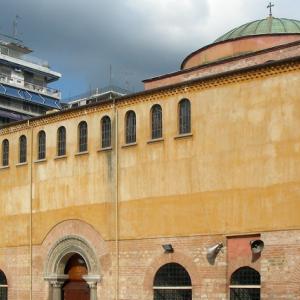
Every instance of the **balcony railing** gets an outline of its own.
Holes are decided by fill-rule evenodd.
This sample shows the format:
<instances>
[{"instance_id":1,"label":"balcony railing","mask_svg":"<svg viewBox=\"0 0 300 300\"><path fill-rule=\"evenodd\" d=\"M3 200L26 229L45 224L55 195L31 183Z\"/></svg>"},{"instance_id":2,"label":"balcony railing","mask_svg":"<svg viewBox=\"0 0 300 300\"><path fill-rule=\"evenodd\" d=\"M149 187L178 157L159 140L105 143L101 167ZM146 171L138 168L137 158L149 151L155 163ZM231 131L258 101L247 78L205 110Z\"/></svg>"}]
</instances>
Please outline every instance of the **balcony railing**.
<instances>
[{"instance_id":1,"label":"balcony railing","mask_svg":"<svg viewBox=\"0 0 300 300\"><path fill-rule=\"evenodd\" d=\"M44 67L49 68L49 63L45 60L26 54L23 54L19 52L9 48L2 45L0 45L0 54L8 56L14 58L18 59L31 63Z\"/></svg>"},{"instance_id":2,"label":"balcony railing","mask_svg":"<svg viewBox=\"0 0 300 300\"><path fill-rule=\"evenodd\" d=\"M8 84L13 86L16 87L21 88L40 94L55 98L56 99L60 99L61 97L61 93L59 90L50 88L45 86L36 85L36 84L19 79L15 78L13 78L9 75L0 73L0 83Z\"/></svg>"},{"instance_id":3,"label":"balcony railing","mask_svg":"<svg viewBox=\"0 0 300 300\"><path fill-rule=\"evenodd\" d=\"M110 92L114 92L121 95L126 95L131 93L131 92L127 90L116 86L111 85L103 88L99 88L93 89L87 92L74 96L69 97L65 99L64 98L64 102L70 102L78 100L78 101L102 95L102 94Z\"/></svg>"}]
</instances>

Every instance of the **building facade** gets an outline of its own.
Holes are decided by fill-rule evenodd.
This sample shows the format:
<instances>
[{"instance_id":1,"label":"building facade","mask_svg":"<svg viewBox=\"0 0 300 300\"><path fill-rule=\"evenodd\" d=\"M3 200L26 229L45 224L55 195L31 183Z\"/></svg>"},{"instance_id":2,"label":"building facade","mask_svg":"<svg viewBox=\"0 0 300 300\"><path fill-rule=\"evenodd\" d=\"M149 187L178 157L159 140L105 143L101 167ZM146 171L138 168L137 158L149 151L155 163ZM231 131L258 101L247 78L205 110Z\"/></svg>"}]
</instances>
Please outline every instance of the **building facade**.
<instances>
[{"instance_id":1,"label":"building facade","mask_svg":"<svg viewBox=\"0 0 300 300\"><path fill-rule=\"evenodd\" d=\"M59 91L48 87L48 84L59 79L61 74L50 69L48 62L28 55L32 50L25 46L22 41L16 38L5 35L0 35L0 125L26 119L45 114L48 110L61 110L60 100L61 96Z\"/></svg>"},{"instance_id":2,"label":"building facade","mask_svg":"<svg viewBox=\"0 0 300 300\"><path fill-rule=\"evenodd\" d=\"M91 104L8 125L0 130L1 155L0 184L1 224L0 247L0 299L145 299L219 300L300 299L300 191L299 187L300 173L300 32L293 20L282 20L286 33L279 32L278 19L271 17L265 20L242 27L232 36L196 51L185 59L181 71L145 81L145 91L104 102ZM211 61L202 61L208 48L215 53ZM241 51L235 44L244 40L250 47Z\"/></svg>"}]
</instances>

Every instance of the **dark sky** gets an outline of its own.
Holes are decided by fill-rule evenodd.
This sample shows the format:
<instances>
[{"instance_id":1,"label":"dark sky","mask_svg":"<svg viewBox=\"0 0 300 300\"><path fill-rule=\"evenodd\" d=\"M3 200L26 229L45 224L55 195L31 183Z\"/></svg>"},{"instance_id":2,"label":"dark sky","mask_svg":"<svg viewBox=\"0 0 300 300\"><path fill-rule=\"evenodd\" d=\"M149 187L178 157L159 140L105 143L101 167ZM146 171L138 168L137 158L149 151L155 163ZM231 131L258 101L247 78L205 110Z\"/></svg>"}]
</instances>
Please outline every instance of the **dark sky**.
<instances>
[{"instance_id":1,"label":"dark sky","mask_svg":"<svg viewBox=\"0 0 300 300\"><path fill-rule=\"evenodd\" d=\"M63 99L87 91L91 88L108 86L109 82L109 66L112 65L112 84L135 91L142 90L141 80L154 76L178 70L182 61L188 54L205 45L212 42L219 36L235 27L253 20L264 18L268 15L267 5L269 1L257 0L109 0L0 0L1 7L0 16L0 32L6 34L12 34L12 24L16 13L22 18L18 20L18 36L29 47L35 51L32 55L49 61L51 68L62 73L62 79L51 85L62 90ZM300 19L300 2L293 0L276 0L273 12L274 17L282 17Z\"/></svg>"}]
</instances>

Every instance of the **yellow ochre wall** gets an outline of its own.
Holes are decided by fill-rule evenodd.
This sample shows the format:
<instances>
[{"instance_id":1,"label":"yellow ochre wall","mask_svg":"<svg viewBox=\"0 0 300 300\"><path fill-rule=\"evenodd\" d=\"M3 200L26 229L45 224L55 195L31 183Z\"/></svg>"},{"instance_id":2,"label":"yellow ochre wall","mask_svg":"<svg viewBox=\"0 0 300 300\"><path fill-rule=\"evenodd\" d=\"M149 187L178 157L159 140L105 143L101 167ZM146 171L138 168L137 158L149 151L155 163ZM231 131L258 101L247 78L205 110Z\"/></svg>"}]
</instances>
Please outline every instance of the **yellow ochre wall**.
<instances>
[{"instance_id":1,"label":"yellow ochre wall","mask_svg":"<svg viewBox=\"0 0 300 300\"><path fill-rule=\"evenodd\" d=\"M106 241L116 237L116 201L118 201L118 239L131 239L170 236L182 236L216 234L236 234L300 228L300 67L299 62L225 77L132 96L110 104L99 104L51 115L25 123L10 126L0 130L0 142L7 137L10 143L10 167L0 169L0 224L2 231L0 238L0 247L29 244L31 227L33 244L41 244L49 231L58 223L68 219L81 219L92 225ZM191 136L178 136L178 102L185 97L191 100L192 122ZM116 139L113 131L113 150L100 151L100 120L105 115L110 115L113 127L118 126ZM161 104L163 113L163 140L154 142L150 138L150 111L153 104ZM136 145L124 146L124 118L127 110L134 110L137 118L137 141ZM88 154L77 155L77 126L82 119L88 122ZM56 133L59 126L65 126L67 133L67 157L56 159ZM18 139L21 134L26 134L28 141L28 164L17 166ZM37 162L37 135L40 130L45 130L47 138L47 160ZM32 134L33 144L32 165L30 147ZM32 194L32 220L30 215ZM32 176L32 191L30 185Z\"/></svg>"}]
</instances>

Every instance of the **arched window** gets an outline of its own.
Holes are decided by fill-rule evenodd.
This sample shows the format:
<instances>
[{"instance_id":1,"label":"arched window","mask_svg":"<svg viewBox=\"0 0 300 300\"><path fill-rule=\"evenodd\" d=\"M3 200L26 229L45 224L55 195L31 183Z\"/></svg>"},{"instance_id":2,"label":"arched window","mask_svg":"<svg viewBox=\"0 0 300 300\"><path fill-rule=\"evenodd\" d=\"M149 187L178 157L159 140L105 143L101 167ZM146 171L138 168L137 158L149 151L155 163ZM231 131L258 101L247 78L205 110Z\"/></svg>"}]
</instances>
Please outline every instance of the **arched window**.
<instances>
[{"instance_id":1,"label":"arched window","mask_svg":"<svg viewBox=\"0 0 300 300\"><path fill-rule=\"evenodd\" d=\"M38 134L38 159L41 160L41 159L45 159L46 155L46 135L44 131L40 131Z\"/></svg>"},{"instance_id":2,"label":"arched window","mask_svg":"<svg viewBox=\"0 0 300 300\"><path fill-rule=\"evenodd\" d=\"M191 107L190 102L188 99L184 99L179 102L179 134L183 134L190 133L191 131Z\"/></svg>"},{"instance_id":3,"label":"arched window","mask_svg":"<svg viewBox=\"0 0 300 300\"><path fill-rule=\"evenodd\" d=\"M22 135L19 139L19 163L25 163L27 160L27 140L25 135Z\"/></svg>"},{"instance_id":4,"label":"arched window","mask_svg":"<svg viewBox=\"0 0 300 300\"><path fill-rule=\"evenodd\" d=\"M180 264L174 263L169 263L162 266L157 272L154 279L153 290L154 288L154 300L176 299L185 300L192 300L192 285L190 277L187 271Z\"/></svg>"},{"instance_id":5,"label":"arched window","mask_svg":"<svg viewBox=\"0 0 300 300\"><path fill-rule=\"evenodd\" d=\"M7 300L7 288L8 290L7 280L5 275L0 269L0 299L3 300Z\"/></svg>"},{"instance_id":6,"label":"arched window","mask_svg":"<svg viewBox=\"0 0 300 300\"><path fill-rule=\"evenodd\" d=\"M153 139L162 138L162 109L160 105L157 104L153 106L151 110L151 132L151 138Z\"/></svg>"},{"instance_id":7,"label":"arched window","mask_svg":"<svg viewBox=\"0 0 300 300\"><path fill-rule=\"evenodd\" d=\"M62 126L58 128L57 135L57 156L61 156L66 155L66 131L65 127Z\"/></svg>"},{"instance_id":8,"label":"arched window","mask_svg":"<svg viewBox=\"0 0 300 300\"><path fill-rule=\"evenodd\" d=\"M126 114L126 132L125 136L126 144L135 143L136 141L136 115L134 111L128 111Z\"/></svg>"},{"instance_id":9,"label":"arched window","mask_svg":"<svg viewBox=\"0 0 300 300\"><path fill-rule=\"evenodd\" d=\"M78 126L78 150L79 152L83 152L87 151L88 147L87 140L88 142L88 127L86 122L85 121L81 121Z\"/></svg>"},{"instance_id":10,"label":"arched window","mask_svg":"<svg viewBox=\"0 0 300 300\"><path fill-rule=\"evenodd\" d=\"M2 166L8 166L9 164L9 142L6 138L4 141L3 139L2 146Z\"/></svg>"},{"instance_id":11,"label":"arched window","mask_svg":"<svg viewBox=\"0 0 300 300\"><path fill-rule=\"evenodd\" d=\"M101 147L104 148L111 147L111 121L109 117L108 116L104 116L101 120Z\"/></svg>"},{"instance_id":12,"label":"arched window","mask_svg":"<svg viewBox=\"0 0 300 300\"><path fill-rule=\"evenodd\" d=\"M260 300L260 287L261 281L259 272L249 267L242 267L237 270L233 273L231 277L230 288L230 300L238 300L242 299L253 300Z\"/></svg>"}]
</instances>

